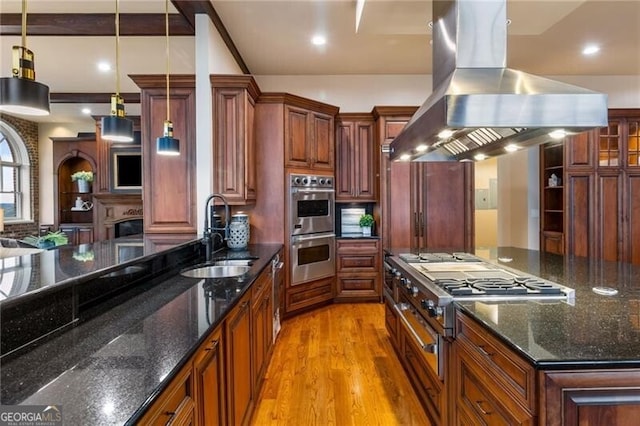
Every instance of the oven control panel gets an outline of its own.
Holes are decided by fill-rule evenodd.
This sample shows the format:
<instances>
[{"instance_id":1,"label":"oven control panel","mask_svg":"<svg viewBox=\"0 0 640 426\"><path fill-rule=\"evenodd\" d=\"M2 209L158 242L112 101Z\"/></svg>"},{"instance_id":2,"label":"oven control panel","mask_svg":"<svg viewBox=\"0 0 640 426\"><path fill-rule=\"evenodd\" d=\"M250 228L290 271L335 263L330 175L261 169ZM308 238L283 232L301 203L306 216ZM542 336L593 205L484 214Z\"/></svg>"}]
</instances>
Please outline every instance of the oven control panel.
<instances>
[{"instance_id":1,"label":"oven control panel","mask_svg":"<svg viewBox=\"0 0 640 426\"><path fill-rule=\"evenodd\" d=\"M306 188L329 189L334 189L334 180L333 176L302 175L300 174L290 174L290 184L292 188Z\"/></svg>"}]
</instances>

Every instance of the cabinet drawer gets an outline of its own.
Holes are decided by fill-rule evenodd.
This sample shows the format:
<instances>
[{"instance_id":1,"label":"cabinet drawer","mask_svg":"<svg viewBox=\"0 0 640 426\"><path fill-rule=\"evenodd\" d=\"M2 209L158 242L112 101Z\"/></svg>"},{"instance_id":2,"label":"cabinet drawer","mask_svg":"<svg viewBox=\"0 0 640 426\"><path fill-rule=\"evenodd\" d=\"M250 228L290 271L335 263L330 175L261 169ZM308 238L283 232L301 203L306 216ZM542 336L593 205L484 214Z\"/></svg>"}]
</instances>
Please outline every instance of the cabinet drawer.
<instances>
[{"instance_id":1,"label":"cabinet drawer","mask_svg":"<svg viewBox=\"0 0 640 426\"><path fill-rule=\"evenodd\" d=\"M337 268L338 272L346 272L359 271L376 272L378 268L377 266L378 262L378 254L344 255L339 253L337 259L338 264Z\"/></svg>"},{"instance_id":2,"label":"cabinet drawer","mask_svg":"<svg viewBox=\"0 0 640 426\"><path fill-rule=\"evenodd\" d=\"M191 364L189 362L173 380L167 388L144 416L138 424L141 425L153 425L180 424L179 419L190 418L193 414L194 409L193 388L191 370Z\"/></svg>"},{"instance_id":3,"label":"cabinet drawer","mask_svg":"<svg viewBox=\"0 0 640 426\"><path fill-rule=\"evenodd\" d=\"M376 277L366 277L360 276L358 277L339 277L339 287L340 291L354 291L367 290L376 291Z\"/></svg>"},{"instance_id":4,"label":"cabinet drawer","mask_svg":"<svg viewBox=\"0 0 640 426\"><path fill-rule=\"evenodd\" d=\"M459 364L457 369L459 376L457 399L456 403L458 410L464 412L469 419L475 419L472 423L479 424L502 425L506 426L515 425L533 425L533 418L523 409L512 404L504 405L509 400L504 400L494 393L495 384L487 377L482 377L476 373L481 367L466 357L465 353L459 353Z\"/></svg>"},{"instance_id":5,"label":"cabinet drawer","mask_svg":"<svg viewBox=\"0 0 640 426\"><path fill-rule=\"evenodd\" d=\"M491 375L510 396L522 404L535 414L536 406L535 381L535 371L532 365L504 345L470 318L458 312L456 316L457 341L474 355L479 362L486 366Z\"/></svg>"},{"instance_id":6,"label":"cabinet drawer","mask_svg":"<svg viewBox=\"0 0 640 426\"><path fill-rule=\"evenodd\" d=\"M355 253L359 254L364 253L378 253L379 249L379 241L374 239L363 239L343 240L339 239L336 241L337 253Z\"/></svg>"}]
</instances>

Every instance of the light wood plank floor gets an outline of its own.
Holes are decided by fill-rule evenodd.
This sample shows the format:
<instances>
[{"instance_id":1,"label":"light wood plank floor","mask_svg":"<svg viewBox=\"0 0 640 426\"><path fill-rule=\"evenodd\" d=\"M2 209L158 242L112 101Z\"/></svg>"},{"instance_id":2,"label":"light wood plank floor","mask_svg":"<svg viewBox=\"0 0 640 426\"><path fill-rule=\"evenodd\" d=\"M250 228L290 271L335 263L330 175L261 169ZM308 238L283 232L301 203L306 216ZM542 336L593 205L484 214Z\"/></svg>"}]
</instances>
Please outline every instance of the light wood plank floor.
<instances>
[{"instance_id":1,"label":"light wood plank floor","mask_svg":"<svg viewBox=\"0 0 640 426\"><path fill-rule=\"evenodd\" d=\"M256 405L252 421L252 425L337 425L426 425L430 424L393 350L384 323L384 306L380 304L335 304L286 320L277 341L261 393Z\"/></svg>"}]
</instances>

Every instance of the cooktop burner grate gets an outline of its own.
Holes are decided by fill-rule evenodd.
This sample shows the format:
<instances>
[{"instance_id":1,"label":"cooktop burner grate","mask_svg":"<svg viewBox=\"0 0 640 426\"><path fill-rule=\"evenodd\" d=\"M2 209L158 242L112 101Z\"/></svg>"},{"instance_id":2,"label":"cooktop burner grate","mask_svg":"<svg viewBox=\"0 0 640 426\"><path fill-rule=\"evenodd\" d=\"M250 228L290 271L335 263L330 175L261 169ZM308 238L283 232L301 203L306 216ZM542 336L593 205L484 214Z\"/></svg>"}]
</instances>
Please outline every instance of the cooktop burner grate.
<instances>
[{"instance_id":1,"label":"cooktop burner grate","mask_svg":"<svg viewBox=\"0 0 640 426\"><path fill-rule=\"evenodd\" d=\"M515 277L513 278L473 278L457 279L453 278L445 279L437 279L433 282L438 286L454 296L504 295L506 296L563 295L562 287L533 277Z\"/></svg>"}]
</instances>

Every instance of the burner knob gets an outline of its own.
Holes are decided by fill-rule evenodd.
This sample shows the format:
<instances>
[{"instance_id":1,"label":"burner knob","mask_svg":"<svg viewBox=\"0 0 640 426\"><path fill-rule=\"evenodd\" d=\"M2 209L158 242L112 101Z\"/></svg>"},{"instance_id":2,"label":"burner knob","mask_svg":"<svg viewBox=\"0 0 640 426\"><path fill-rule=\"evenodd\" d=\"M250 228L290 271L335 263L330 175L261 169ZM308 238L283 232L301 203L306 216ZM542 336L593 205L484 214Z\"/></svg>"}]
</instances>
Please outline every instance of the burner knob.
<instances>
[{"instance_id":1,"label":"burner knob","mask_svg":"<svg viewBox=\"0 0 640 426\"><path fill-rule=\"evenodd\" d=\"M332 184L332 180L331 178L327 178L326 181L327 186L331 186Z\"/></svg>"},{"instance_id":2,"label":"burner knob","mask_svg":"<svg viewBox=\"0 0 640 426\"><path fill-rule=\"evenodd\" d=\"M411 280L407 279L405 279L404 283L407 290L411 290L412 286L412 284Z\"/></svg>"},{"instance_id":3,"label":"burner knob","mask_svg":"<svg viewBox=\"0 0 640 426\"><path fill-rule=\"evenodd\" d=\"M299 177L295 177L293 180L294 184L299 185L301 183L301 179Z\"/></svg>"},{"instance_id":4,"label":"burner knob","mask_svg":"<svg viewBox=\"0 0 640 426\"><path fill-rule=\"evenodd\" d=\"M302 182L304 185L308 185L309 183L309 179L306 177L305 176L302 180Z\"/></svg>"},{"instance_id":5,"label":"burner knob","mask_svg":"<svg viewBox=\"0 0 640 426\"><path fill-rule=\"evenodd\" d=\"M320 178L319 180L319 184L322 185L326 184L325 183L325 179L324 178Z\"/></svg>"},{"instance_id":6,"label":"burner knob","mask_svg":"<svg viewBox=\"0 0 640 426\"><path fill-rule=\"evenodd\" d=\"M411 291L414 297L419 295L419 289L415 286L414 285L411 289Z\"/></svg>"},{"instance_id":7,"label":"burner knob","mask_svg":"<svg viewBox=\"0 0 640 426\"><path fill-rule=\"evenodd\" d=\"M422 308L425 309L430 317L437 317L442 316L443 312L443 311L442 307L438 306L436 306L434 302L430 300L422 300L421 303Z\"/></svg>"}]
</instances>

